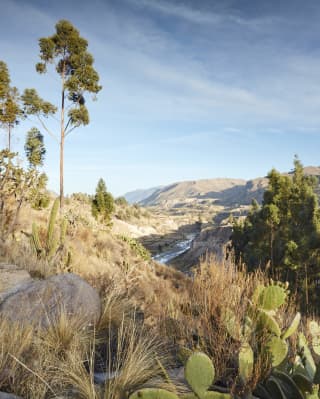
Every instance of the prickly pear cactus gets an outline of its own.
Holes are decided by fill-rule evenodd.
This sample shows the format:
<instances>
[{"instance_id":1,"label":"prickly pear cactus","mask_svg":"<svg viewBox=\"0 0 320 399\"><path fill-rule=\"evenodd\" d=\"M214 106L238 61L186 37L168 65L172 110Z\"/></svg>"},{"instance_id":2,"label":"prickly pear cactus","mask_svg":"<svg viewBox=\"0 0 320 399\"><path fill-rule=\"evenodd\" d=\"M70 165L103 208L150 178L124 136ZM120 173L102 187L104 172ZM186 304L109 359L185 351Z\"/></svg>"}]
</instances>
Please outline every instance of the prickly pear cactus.
<instances>
[{"instance_id":1,"label":"prickly pear cactus","mask_svg":"<svg viewBox=\"0 0 320 399\"><path fill-rule=\"evenodd\" d=\"M266 346L268 351L272 358L272 366L275 367L279 366L284 360L286 358L288 351L288 347L287 342L276 336L272 336L267 342Z\"/></svg>"},{"instance_id":2,"label":"prickly pear cactus","mask_svg":"<svg viewBox=\"0 0 320 399\"><path fill-rule=\"evenodd\" d=\"M163 389L146 388L137 391L130 396L130 399L178 399L178 397L175 393L167 391Z\"/></svg>"},{"instance_id":3,"label":"prickly pear cactus","mask_svg":"<svg viewBox=\"0 0 320 399\"><path fill-rule=\"evenodd\" d=\"M281 331L280 327L278 323L272 314L269 312L263 309L259 309L257 315L257 329L261 331L264 330L268 331L270 333L275 335L279 337L281 335Z\"/></svg>"},{"instance_id":4,"label":"prickly pear cactus","mask_svg":"<svg viewBox=\"0 0 320 399\"><path fill-rule=\"evenodd\" d=\"M310 393L307 393L306 395L306 399L318 399L319 397L319 388L320 387L316 386L312 389L314 390Z\"/></svg>"},{"instance_id":5,"label":"prickly pear cactus","mask_svg":"<svg viewBox=\"0 0 320 399\"><path fill-rule=\"evenodd\" d=\"M208 389L214 380L215 374L215 370L211 360L208 356L203 353L197 352L191 355L186 364L185 369L185 377L188 383L193 391L196 395L195 397L201 399L227 399L231 398L230 394L208 391Z\"/></svg>"},{"instance_id":6,"label":"prickly pear cactus","mask_svg":"<svg viewBox=\"0 0 320 399\"><path fill-rule=\"evenodd\" d=\"M310 379L313 381L316 371L316 366L311 353L310 349L309 349L307 340L304 334L300 333L298 336L298 346L301 352L301 354L302 362L307 373Z\"/></svg>"},{"instance_id":7,"label":"prickly pear cactus","mask_svg":"<svg viewBox=\"0 0 320 399\"><path fill-rule=\"evenodd\" d=\"M253 351L251 347L248 343L243 343L240 349L239 356L239 374L241 379L243 383L245 383L251 378L253 371L254 359L254 355Z\"/></svg>"},{"instance_id":8,"label":"prickly pear cactus","mask_svg":"<svg viewBox=\"0 0 320 399\"><path fill-rule=\"evenodd\" d=\"M287 329L282 335L282 339L286 339L293 335L297 330L298 327L300 323L301 318L301 314L298 312L294 318L290 325Z\"/></svg>"},{"instance_id":9,"label":"prickly pear cactus","mask_svg":"<svg viewBox=\"0 0 320 399\"><path fill-rule=\"evenodd\" d=\"M237 318L233 311L229 309L226 309L223 315L223 322L226 329L228 333L233 339L237 340L241 340L241 326L238 319Z\"/></svg>"},{"instance_id":10,"label":"prickly pear cactus","mask_svg":"<svg viewBox=\"0 0 320 399\"><path fill-rule=\"evenodd\" d=\"M185 369L185 377L189 385L199 398L203 397L205 393L213 382L215 375L215 371L212 363L209 357L202 353L198 352L191 355L186 364Z\"/></svg>"},{"instance_id":11,"label":"prickly pear cactus","mask_svg":"<svg viewBox=\"0 0 320 399\"><path fill-rule=\"evenodd\" d=\"M320 356L320 327L317 322L313 320L314 321L310 321L309 326L309 330L312 337L312 347L315 353Z\"/></svg>"},{"instance_id":12,"label":"prickly pear cactus","mask_svg":"<svg viewBox=\"0 0 320 399\"><path fill-rule=\"evenodd\" d=\"M266 311L276 310L282 305L286 302L288 293L286 287L278 284L273 284L266 287L259 285L256 289L253 295L253 302L260 308Z\"/></svg>"},{"instance_id":13,"label":"prickly pear cactus","mask_svg":"<svg viewBox=\"0 0 320 399\"><path fill-rule=\"evenodd\" d=\"M209 357L203 353L197 352L191 355L188 360L185 367L185 377L193 392L182 395L182 399L230 399L233 397L229 394L211 391L207 390L213 382L215 374L214 367ZM131 395L129 399L178 399L177 395L171 392L161 389L146 388L137 391Z\"/></svg>"}]
</instances>

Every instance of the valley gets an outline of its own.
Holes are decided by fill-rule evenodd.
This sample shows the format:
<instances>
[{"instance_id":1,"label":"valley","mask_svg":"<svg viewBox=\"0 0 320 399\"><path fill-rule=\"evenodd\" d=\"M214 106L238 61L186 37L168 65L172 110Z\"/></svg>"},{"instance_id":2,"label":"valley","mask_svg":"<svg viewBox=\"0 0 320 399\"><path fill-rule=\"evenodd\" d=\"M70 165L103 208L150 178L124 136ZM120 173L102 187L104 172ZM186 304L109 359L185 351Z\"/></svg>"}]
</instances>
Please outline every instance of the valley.
<instances>
[{"instance_id":1,"label":"valley","mask_svg":"<svg viewBox=\"0 0 320 399\"><path fill-rule=\"evenodd\" d=\"M230 236L232 232L230 218L240 218L246 216L253 200L261 204L264 192L268 184L268 177L259 177L251 180L237 179L225 179L221 178L179 182L164 186L130 192L123 195L130 202L137 200L136 204L147 211L152 216L150 220L154 228L150 234L139 234L138 241L149 250L155 260L172 266L180 270L187 271L198 264L200 259L212 255L219 261L224 261L227 255L227 249ZM304 167L304 173L309 176L320 177L320 167ZM319 196L319 184L316 189ZM290 176L290 172L284 174Z\"/></svg>"}]
</instances>

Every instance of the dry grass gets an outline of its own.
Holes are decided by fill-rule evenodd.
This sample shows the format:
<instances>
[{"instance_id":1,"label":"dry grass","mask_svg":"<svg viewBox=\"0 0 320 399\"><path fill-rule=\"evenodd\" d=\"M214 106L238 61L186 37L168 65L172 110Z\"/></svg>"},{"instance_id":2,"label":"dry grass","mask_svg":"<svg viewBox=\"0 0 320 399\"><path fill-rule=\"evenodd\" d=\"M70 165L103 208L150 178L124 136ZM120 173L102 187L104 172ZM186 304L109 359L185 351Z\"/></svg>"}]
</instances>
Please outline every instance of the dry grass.
<instances>
[{"instance_id":1,"label":"dry grass","mask_svg":"<svg viewBox=\"0 0 320 399\"><path fill-rule=\"evenodd\" d=\"M110 298L105 307L105 312L98 325L99 329L91 328L84 328L82 319L74 316L69 318L62 309L59 317L50 321L49 327L44 330L37 330L30 327L9 324L4 319L0 323L0 389L19 395L26 399L43 399L63 395L68 398L99 399L119 399L141 387L149 380L159 375L162 371L159 362L164 365L168 365L168 351L164 349L163 344L137 318L136 314L117 304L117 292L110 293ZM95 383L94 374L98 369L113 377L100 386ZM154 384L162 386L164 381L160 379Z\"/></svg>"},{"instance_id":2,"label":"dry grass","mask_svg":"<svg viewBox=\"0 0 320 399\"><path fill-rule=\"evenodd\" d=\"M13 356L17 358L21 358L29 348L31 345L33 332L31 327L23 327L17 324L10 323L6 320L0 320L0 390L5 389L15 384L17 379L19 368L18 363L14 360Z\"/></svg>"},{"instance_id":3,"label":"dry grass","mask_svg":"<svg viewBox=\"0 0 320 399\"><path fill-rule=\"evenodd\" d=\"M170 268L143 261L127 244L96 223L87 215L87 219L80 214L69 216L70 220L67 237L67 245L72 251L72 270L83 276L93 286L98 289L103 302L103 313L95 329L85 329L79 317L68 317L62 309L58 318L51 321L48 329L36 331L25 327L14 328L4 321L0 321L0 389L20 395L26 399L44 399L57 395L70 398L99 399L122 399L152 380L152 385L164 386L164 368L170 365L168 347L175 358L175 366L183 363L189 350L201 350L208 354L214 362L218 381L233 390L238 390L238 366L237 357L241 340L231 337L227 330L225 321L227 312L235 314L234 324L240 328L247 312L249 300L256 285L265 279L262 274L237 273L231 268L210 259L202 261L192 278ZM57 268L37 259L32 252L26 237L22 235L19 241L13 240L0 248L0 258L6 262L15 264L29 271L33 276L44 277L57 272ZM268 371L268 362L258 356L255 360L254 374L249 384L252 388ZM95 384L94 374L97 370L114 376L101 386ZM293 312L290 306L283 311L284 325L289 325ZM37 223L46 223L45 213L41 212ZM263 343L251 342L257 346Z\"/></svg>"},{"instance_id":4,"label":"dry grass","mask_svg":"<svg viewBox=\"0 0 320 399\"><path fill-rule=\"evenodd\" d=\"M87 352L86 362L80 357L78 352L70 352L67 361L62 365L61 374L69 396L73 392L77 398L90 399L116 399L127 398L129 394L142 387L146 382L155 377L159 376L162 372L159 361L163 364L168 364L167 354L159 340L149 334L142 325L136 324L135 320L127 321L124 319L115 334L110 326L109 332L105 337L105 350L106 348L104 371L106 378L105 383L99 386L95 384L94 373L96 358L97 342L93 339L91 346L91 350ZM154 380L153 386L168 387L162 380ZM101 334L98 340L101 346Z\"/></svg>"},{"instance_id":5,"label":"dry grass","mask_svg":"<svg viewBox=\"0 0 320 399\"><path fill-rule=\"evenodd\" d=\"M232 388L237 375L237 355L241 343L229 335L225 322L228 312L232 312L235 316L234 324L240 327L247 312L249 300L255 286L264 278L259 273L251 275L236 272L232 269L211 259L201 261L199 268L195 271L193 281L183 295L174 295L166 303L167 305L160 317L159 324L160 330L166 335L168 340L175 342L178 354L183 363L185 354L190 350L200 350L208 354L212 359L215 365L217 380Z\"/></svg>"},{"instance_id":6,"label":"dry grass","mask_svg":"<svg viewBox=\"0 0 320 399\"><path fill-rule=\"evenodd\" d=\"M6 263L13 264L23 269L28 271L32 277L41 278L45 278L57 273L56 272L56 268L49 264L46 260L37 258L30 245L29 240L25 237L20 237L19 241L13 239L9 240L5 243L0 243L0 261Z\"/></svg>"},{"instance_id":7,"label":"dry grass","mask_svg":"<svg viewBox=\"0 0 320 399\"><path fill-rule=\"evenodd\" d=\"M104 399L119 399L126 396L126 394L131 393L138 389L151 379L160 375L162 372L159 361L165 365L168 363L168 352L160 341L156 337L151 335L143 326L136 323L133 319L130 323L123 322L118 330L117 338L116 353L110 354L113 348L109 346L109 351L107 371L110 375L112 372L115 377L106 382L105 389ZM158 385L163 386L165 385L163 381L154 382L153 386Z\"/></svg>"}]
</instances>

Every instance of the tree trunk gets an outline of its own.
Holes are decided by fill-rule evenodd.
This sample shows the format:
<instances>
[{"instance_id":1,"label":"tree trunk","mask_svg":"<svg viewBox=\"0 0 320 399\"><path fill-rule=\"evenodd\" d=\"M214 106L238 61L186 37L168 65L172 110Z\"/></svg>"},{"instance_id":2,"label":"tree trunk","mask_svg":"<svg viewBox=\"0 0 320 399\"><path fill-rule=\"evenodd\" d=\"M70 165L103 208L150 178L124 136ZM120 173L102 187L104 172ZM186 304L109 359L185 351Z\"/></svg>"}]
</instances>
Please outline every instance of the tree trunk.
<instances>
[{"instance_id":1,"label":"tree trunk","mask_svg":"<svg viewBox=\"0 0 320 399\"><path fill-rule=\"evenodd\" d=\"M64 120L65 104L64 106L65 98L64 81L64 77L63 75L62 82L62 89L61 110L61 127L60 148L60 212L62 211L64 204L64 149L65 131Z\"/></svg>"},{"instance_id":2,"label":"tree trunk","mask_svg":"<svg viewBox=\"0 0 320 399\"><path fill-rule=\"evenodd\" d=\"M8 129L8 150L11 151L11 126L9 122Z\"/></svg>"},{"instance_id":3,"label":"tree trunk","mask_svg":"<svg viewBox=\"0 0 320 399\"><path fill-rule=\"evenodd\" d=\"M273 226L271 226L270 233L270 261L271 273L274 278L274 253L273 249L274 237L274 233Z\"/></svg>"},{"instance_id":4,"label":"tree trunk","mask_svg":"<svg viewBox=\"0 0 320 399\"><path fill-rule=\"evenodd\" d=\"M305 296L306 306L306 310L307 316L309 313L309 300L308 283L308 274L307 265L306 263L304 264L305 270Z\"/></svg>"}]
</instances>

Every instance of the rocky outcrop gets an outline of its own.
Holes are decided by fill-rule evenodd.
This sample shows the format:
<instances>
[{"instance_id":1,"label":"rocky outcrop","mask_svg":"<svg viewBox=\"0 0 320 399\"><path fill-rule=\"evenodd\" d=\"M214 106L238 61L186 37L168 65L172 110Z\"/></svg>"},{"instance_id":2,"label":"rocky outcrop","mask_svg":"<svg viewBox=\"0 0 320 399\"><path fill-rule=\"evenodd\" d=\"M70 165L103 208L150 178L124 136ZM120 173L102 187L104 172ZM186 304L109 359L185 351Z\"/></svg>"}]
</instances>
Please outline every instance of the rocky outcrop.
<instances>
[{"instance_id":1,"label":"rocky outcrop","mask_svg":"<svg viewBox=\"0 0 320 399\"><path fill-rule=\"evenodd\" d=\"M208 228L202 231L193 241L190 249L182 255L173 260L173 261L169 263L183 271L186 271L198 264L201 258L211 255L219 262L225 261L227 253L227 248L230 243L230 239L232 231L232 226L221 226L214 228Z\"/></svg>"},{"instance_id":2,"label":"rocky outcrop","mask_svg":"<svg viewBox=\"0 0 320 399\"><path fill-rule=\"evenodd\" d=\"M83 324L91 324L95 322L99 319L101 312L101 305L99 296L96 290L78 276L70 273L53 276L44 280L33 281L29 281L11 288L2 295L3 299L0 305L0 315L14 322L31 323L37 326L47 327L51 321L56 320L61 310L70 316L75 315L80 319Z\"/></svg>"},{"instance_id":3,"label":"rocky outcrop","mask_svg":"<svg viewBox=\"0 0 320 399\"><path fill-rule=\"evenodd\" d=\"M221 226L216 228L211 229L207 229L201 232L192 243L191 249L198 257L206 253L206 251L213 254L218 261L223 261L226 257L226 248L230 240L232 232L232 226Z\"/></svg>"}]
</instances>

